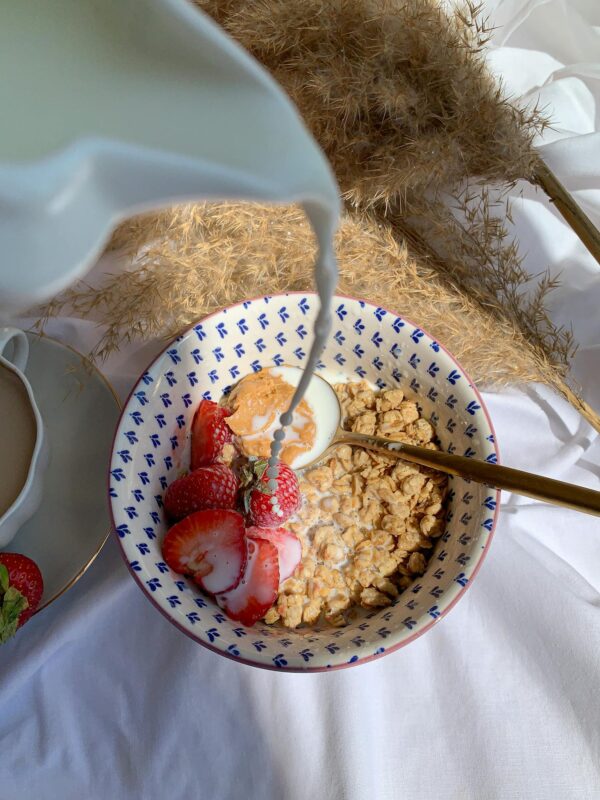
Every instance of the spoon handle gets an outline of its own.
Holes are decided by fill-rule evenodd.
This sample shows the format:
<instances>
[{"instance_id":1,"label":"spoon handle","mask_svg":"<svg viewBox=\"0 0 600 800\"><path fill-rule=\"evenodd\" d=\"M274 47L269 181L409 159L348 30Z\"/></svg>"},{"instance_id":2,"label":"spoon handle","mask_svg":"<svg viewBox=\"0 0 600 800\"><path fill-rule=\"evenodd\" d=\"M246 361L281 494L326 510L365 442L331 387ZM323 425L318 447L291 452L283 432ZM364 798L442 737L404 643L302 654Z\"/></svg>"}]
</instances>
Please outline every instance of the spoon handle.
<instances>
[{"instance_id":1,"label":"spoon handle","mask_svg":"<svg viewBox=\"0 0 600 800\"><path fill-rule=\"evenodd\" d=\"M339 431L334 443L353 445L390 455L456 476L482 483L497 489L502 489L543 501L600 516L600 492L538 475L492 463L407 444L364 434Z\"/></svg>"}]
</instances>

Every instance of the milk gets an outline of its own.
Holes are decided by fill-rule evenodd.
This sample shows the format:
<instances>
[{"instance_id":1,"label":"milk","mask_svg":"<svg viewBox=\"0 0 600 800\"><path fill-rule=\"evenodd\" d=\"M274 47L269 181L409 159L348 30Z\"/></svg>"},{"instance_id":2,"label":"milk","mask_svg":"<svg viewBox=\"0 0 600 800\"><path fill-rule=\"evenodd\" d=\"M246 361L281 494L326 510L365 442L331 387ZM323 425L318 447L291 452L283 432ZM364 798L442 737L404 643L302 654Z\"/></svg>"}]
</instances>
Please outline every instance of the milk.
<instances>
[{"instance_id":1,"label":"milk","mask_svg":"<svg viewBox=\"0 0 600 800\"><path fill-rule=\"evenodd\" d=\"M313 327L314 337L300 382L299 382L288 409L280 418L281 427L274 432L267 472L269 488L275 493L277 486L278 462L286 427L292 424L293 412L304 396L330 333L332 322L332 302L337 282L337 267L333 247L333 237L337 223L337 210L325 205L313 205L305 208L309 220L317 238L319 249L315 266L315 281L320 303L320 308ZM276 513L278 512L277 498L274 494L271 501ZM319 429L319 420L316 416L317 430Z\"/></svg>"}]
</instances>

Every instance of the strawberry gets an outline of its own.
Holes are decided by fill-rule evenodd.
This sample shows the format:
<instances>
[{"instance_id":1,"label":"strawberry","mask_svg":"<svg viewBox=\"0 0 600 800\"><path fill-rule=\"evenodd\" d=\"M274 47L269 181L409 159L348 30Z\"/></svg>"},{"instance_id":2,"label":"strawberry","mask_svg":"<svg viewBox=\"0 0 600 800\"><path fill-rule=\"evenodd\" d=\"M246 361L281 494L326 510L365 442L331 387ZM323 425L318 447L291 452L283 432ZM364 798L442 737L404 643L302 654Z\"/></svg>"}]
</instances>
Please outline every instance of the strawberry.
<instances>
[{"instance_id":1,"label":"strawberry","mask_svg":"<svg viewBox=\"0 0 600 800\"><path fill-rule=\"evenodd\" d=\"M235 507L239 485L239 480L230 468L223 464L214 464L207 467L201 467L177 479L170 484L164 496L164 507L167 514L172 520L179 520L197 511L214 508L226 509Z\"/></svg>"},{"instance_id":2,"label":"strawberry","mask_svg":"<svg viewBox=\"0 0 600 800\"><path fill-rule=\"evenodd\" d=\"M214 594L232 589L237 586L242 576L247 558L243 517L235 511L219 509L199 511L190 515L170 528L165 537L162 548L162 552L165 562L176 572L191 576L203 589Z\"/></svg>"},{"instance_id":3,"label":"strawberry","mask_svg":"<svg viewBox=\"0 0 600 800\"><path fill-rule=\"evenodd\" d=\"M197 409L192 424L191 447L191 470L211 464L221 453L225 444L233 441L233 433L224 421L231 413L228 409L224 408L209 400L203 399Z\"/></svg>"},{"instance_id":4,"label":"strawberry","mask_svg":"<svg viewBox=\"0 0 600 800\"><path fill-rule=\"evenodd\" d=\"M24 555L4 552L0 554L0 643L7 641L35 612L40 602L43 592L43 581L41 573L34 561Z\"/></svg>"},{"instance_id":5,"label":"strawberry","mask_svg":"<svg viewBox=\"0 0 600 800\"><path fill-rule=\"evenodd\" d=\"M246 566L242 579L233 590L217 594L216 598L219 605L231 619L238 621L247 626L251 626L263 617L276 600L279 583L279 573L277 549L272 543L260 538L246 540L248 554Z\"/></svg>"},{"instance_id":6,"label":"strawberry","mask_svg":"<svg viewBox=\"0 0 600 800\"><path fill-rule=\"evenodd\" d=\"M280 461L278 467L277 489L273 494L268 486L267 465L267 460L250 460L249 466L243 470L242 482L246 488L244 496L245 508L253 524L258 527L279 527L299 508L301 499L298 481L294 471L287 465Z\"/></svg>"},{"instance_id":7,"label":"strawberry","mask_svg":"<svg viewBox=\"0 0 600 800\"><path fill-rule=\"evenodd\" d=\"M292 575L295 569L301 560L302 550L300 541L294 533L284 528L269 528L249 527L246 532L247 536L254 539L263 539L270 542L277 548L280 578L280 582L282 582Z\"/></svg>"}]
</instances>

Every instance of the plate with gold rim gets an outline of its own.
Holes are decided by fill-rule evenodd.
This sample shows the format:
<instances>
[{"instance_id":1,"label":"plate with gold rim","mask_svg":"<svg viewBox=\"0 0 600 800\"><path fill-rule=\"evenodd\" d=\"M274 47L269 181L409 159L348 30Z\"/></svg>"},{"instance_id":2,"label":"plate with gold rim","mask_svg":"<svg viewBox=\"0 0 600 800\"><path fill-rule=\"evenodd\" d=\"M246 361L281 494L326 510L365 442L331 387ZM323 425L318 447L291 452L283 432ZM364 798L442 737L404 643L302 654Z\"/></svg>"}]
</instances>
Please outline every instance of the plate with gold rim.
<instances>
[{"instance_id":1,"label":"plate with gold rim","mask_svg":"<svg viewBox=\"0 0 600 800\"><path fill-rule=\"evenodd\" d=\"M119 417L120 407L116 394L105 377L86 357L72 348L46 336L29 334L30 352L26 373L33 389L49 440L50 462L44 477L43 499L38 511L18 532L5 550L26 554L38 564L44 578L44 593L38 611L42 610L76 583L96 558L108 537L110 526L106 497L106 471L109 463L113 433Z\"/></svg>"}]
</instances>

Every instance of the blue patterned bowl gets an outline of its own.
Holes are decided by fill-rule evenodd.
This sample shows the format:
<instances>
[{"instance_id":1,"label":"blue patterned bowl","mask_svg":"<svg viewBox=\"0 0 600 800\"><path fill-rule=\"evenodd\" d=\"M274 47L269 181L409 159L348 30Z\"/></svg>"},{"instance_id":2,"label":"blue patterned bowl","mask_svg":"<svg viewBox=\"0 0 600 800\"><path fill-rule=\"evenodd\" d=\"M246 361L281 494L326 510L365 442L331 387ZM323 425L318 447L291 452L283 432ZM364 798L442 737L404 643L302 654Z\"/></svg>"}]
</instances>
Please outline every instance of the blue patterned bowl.
<instances>
[{"instance_id":1,"label":"blue patterned bowl","mask_svg":"<svg viewBox=\"0 0 600 800\"><path fill-rule=\"evenodd\" d=\"M139 585L156 607L186 634L213 651L251 665L294 671L319 671L364 663L401 647L425 632L456 603L474 576L488 548L498 513L496 493L479 484L452 478L446 531L439 540L426 572L389 607L378 610L360 610L352 624L344 628L317 627L292 631L259 623L249 629L228 619L213 601L199 592L192 582L171 571L161 558L161 543L166 530L161 497L169 481L185 463L187 436L193 413L201 397L218 400L228 388L246 374L265 366L285 364L302 365L306 358L318 304L315 294L294 293L251 300L211 315L171 343L142 376L127 401L115 436L110 473L110 499L114 525L126 562ZM479 393L456 360L424 331L395 313L357 299L335 297L334 325L319 367L326 377L343 373L351 378L368 380L382 388L399 387L416 400L425 416L431 420L445 450L495 462L498 456L491 422Z\"/></svg>"}]
</instances>

